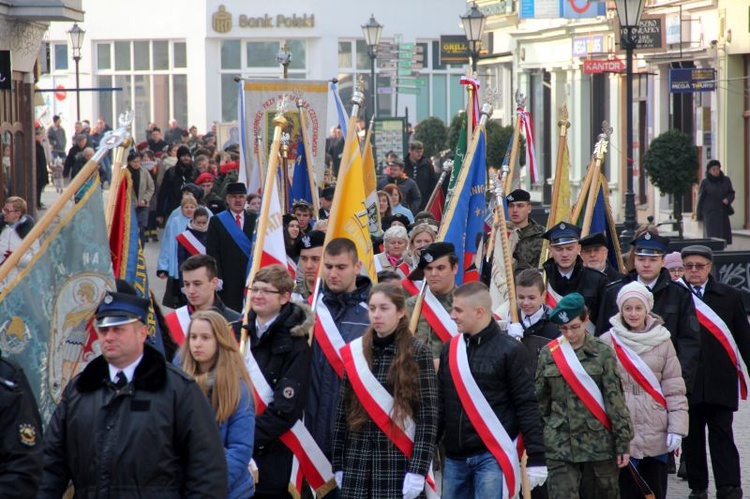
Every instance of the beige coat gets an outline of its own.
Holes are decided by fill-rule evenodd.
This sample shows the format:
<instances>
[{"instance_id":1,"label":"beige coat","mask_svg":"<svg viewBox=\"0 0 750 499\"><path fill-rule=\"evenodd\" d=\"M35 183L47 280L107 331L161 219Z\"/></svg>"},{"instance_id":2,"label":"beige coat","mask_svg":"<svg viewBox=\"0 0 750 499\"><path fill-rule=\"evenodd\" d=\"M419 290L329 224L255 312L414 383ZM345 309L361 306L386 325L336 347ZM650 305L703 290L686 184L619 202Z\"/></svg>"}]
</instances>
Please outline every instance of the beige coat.
<instances>
[{"instance_id":1,"label":"beige coat","mask_svg":"<svg viewBox=\"0 0 750 499\"><path fill-rule=\"evenodd\" d=\"M671 433L685 437L688 432L688 405L686 395L686 389L679 362L672 341L668 339L650 350L640 354L641 359L650 367L659 382L667 403L666 410L651 397L627 372L618 361L618 366L622 380L626 401L634 428L634 436L630 446L631 457L639 458L661 455L667 453L666 434ZM599 338L612 347L611 336L609 331Z\"/></svg>"}]
</instances>

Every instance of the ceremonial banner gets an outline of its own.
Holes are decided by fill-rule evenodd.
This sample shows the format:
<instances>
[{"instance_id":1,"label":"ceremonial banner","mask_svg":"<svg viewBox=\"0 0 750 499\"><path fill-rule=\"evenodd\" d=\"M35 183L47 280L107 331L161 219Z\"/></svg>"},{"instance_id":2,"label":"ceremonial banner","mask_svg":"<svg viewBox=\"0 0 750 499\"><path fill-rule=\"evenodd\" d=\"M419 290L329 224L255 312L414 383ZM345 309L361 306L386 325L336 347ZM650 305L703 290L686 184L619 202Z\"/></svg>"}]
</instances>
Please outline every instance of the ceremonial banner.
<instances>
[{"instance_id":1,"label":"ceremonial banner","mask_svg":"<svg viewBox=\"0 0 750 499\"><path fill-rule=\"evenodd\" d=\"M308 169L308 164L305 153L304 142L298 139L296 156L294 163L293 177L291 185L290 208L298 201L303 201L312 207L313 205L313 198ZM312 218L317 218L318 214L314 213Z\"/></svg>"},{"instance_id":2,"label":"ceremonial banner","mask_svg":"<svg viewBox=\"0 0 750 499\"><path fill-rule=\"evenodd\" d=\"M247 144L253 143L252 153L258 158L259 141L246 140L250 137L258 136L262 137L261 145L267 150L272 140L274 127L272 120L276 115L278 103L284 99L288 102L301 102L308 118L306 134L312 150L307 152L314 158L317 179L322 179L325 162L325 146L328 98L329 94L328 81L287 80L244 80L244 99L246 128L245 139ZM297 151L297 139L301 136L300 112L296 109L289 109L283 114L292 127L284 133L290 133L289 151Z\"/></svg>"},{"instance_id":3,"label":"ceremonial banner","mask_svg":"<svg viewBox=\"0 0 750 499\"><path fill-rule=\"evenodd\" d=\"M365 203L368 212L369 230L372 235L378 236L382 236L382 222L380 218L379 203L377 192L377 178L375 168L375 160L372 147L372 122L365 138L365 143L363 153L363 164Z\"/></svg>"},{"instance_id":4,"label":"ceremonial banner","mask_svg":"<svg viewBox=\"0 0 750 499\"><path fill-rule=\"evenodd\" d=\"M581 237L601 232L605 233L608 251L608 261L613 268L621 272L625 270L622 258L621 249L609 201L609 191L606 177L600 173L598 177L594 177L595 186L588 191L582 190L576 207L582 211L579 219L573 222L583 229ZM589 203L594 203L593 209L588 208ZM590 192L592 191L596 193L593 200ZM590 212L590 220L585 220Z\"/></svg>"},{"instance_id":5,"label":"ceremonial banner","mask_svg":"<svg viewBox=\"0 0 750 499\"><path fill-rule=\"evenodd\" d=\"M66 205L41 242L39 250L26 268L19 272L17 279L5 288L0 303L0 348L3 354L17 361L24 369L36 397L43 420L48 421L60 400L66 384L101 352L92 324L93 315L106 290L115 290L100 183L98 179L79 191L78 202Z\"/></svg>"}]
</instances>

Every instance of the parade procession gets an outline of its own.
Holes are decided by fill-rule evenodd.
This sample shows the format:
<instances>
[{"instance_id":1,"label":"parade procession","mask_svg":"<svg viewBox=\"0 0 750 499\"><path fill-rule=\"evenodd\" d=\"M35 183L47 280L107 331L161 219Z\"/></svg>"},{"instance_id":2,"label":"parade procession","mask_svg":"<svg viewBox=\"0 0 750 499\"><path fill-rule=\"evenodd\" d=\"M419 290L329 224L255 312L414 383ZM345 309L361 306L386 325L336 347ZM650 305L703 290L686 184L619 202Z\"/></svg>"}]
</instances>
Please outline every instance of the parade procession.
<instances>
[{"instance_id":1,"label":"parade procession","mask_svg":"<svg viewBox=\"0 0 750 499\"><path fill-rule=\"evenodd\" d=\"M750 485L745 467L750 452L747 371L750 352L750 236L743 229L748 168L722 165L735 154L711 132L718 121L736 123L716 110L716 89L732 79L705 66L700 52L665 78L652 76L677 57L670 25L690 38L698 23L681 24L698 0L479 0L417 0L366 6L297 0L289 11L250 2L201 0L203 14L170 16L163 35L150 36L132 15L108 25L126 7L90 0L1 2L0 33L0 138L3 148L0 230L0 498L82 498L663 499L741 499ZM576 78L548 72L558 44L573 51ZM365 17L359 35L328 19L340 6L342 19ZM733 0L712 1L725 27L733 11ZM750 98L750 56L744 55L746 77L736 76L746 101ZM733 30L726 28L712 48L727 51ZM591 33L561 42L559 27L579 35L589 26ZM380 25L391 7L397 32ZM22 50L10 34L42 46ZM671 122L661 135L652 130L668 113ZM155 1L155 18L175 12ZM736 33L735 41L750 49L750 34ZM67 80L69 45L76 80ZM663 83L665 90L652 102L647 94ZM660 35L666 50L649 52ZM458 20L463 34L446 34ZM512 17L516 32L503 34Z\"/></svg>"}]
</instances>

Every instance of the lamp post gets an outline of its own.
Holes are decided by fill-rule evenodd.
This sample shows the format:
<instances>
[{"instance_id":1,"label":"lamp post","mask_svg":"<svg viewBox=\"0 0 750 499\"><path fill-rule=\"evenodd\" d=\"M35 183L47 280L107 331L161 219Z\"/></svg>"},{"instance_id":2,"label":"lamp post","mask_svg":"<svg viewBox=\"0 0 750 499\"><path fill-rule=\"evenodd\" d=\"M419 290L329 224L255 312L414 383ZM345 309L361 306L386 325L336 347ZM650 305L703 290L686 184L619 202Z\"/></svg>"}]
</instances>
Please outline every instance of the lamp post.
<instances>
[{"instance_id":1,"label":"lamp post","mask_svg":"<svg viewBox=\"0 0 750 499\"><path fill-rule=\"evenodd\" d=\"M85 35L85 31L80 28L75 22L73 27L67 32L72 50L73 57L75 64L76 101L77 121L80 121L80 94L79 87L80 89L79 76L79 64L81 57L81 47L82 47Z\"/></svg>"},{"instance_id":2,"label":"lamp post","mask_svg":"<svg viewBox=\"0 0 750 499\"><path fill-rule=\"evenodd\" d=\"M485 28L486 18L484 14L478 9L477 5L473 2L471 7L464 15L460 17L470 49L471 56L472 72L477 73L477 65L479 57L481 45L481 39Z\"/></svg>"},{"instance_id":3,"label":"lamp post","mask_svg":"<svg viewBox=\"0 0 750 499\"><path fill-rule=\"evenodd\" d=\"M375 63L377 56L377 50L383 29L383 25L379 24L374 17L374 14L372 14L367 24L361 26L365 41L368 48L368 53L371 63L371 71L370 90L372 98L372 116L377 115L377 93L376 82ZM367 110L365 107L365 123L368 123L367 114Z\"/></svg>"},{"instance_id":4,"label":"lamp post","mask_svg":"<svg viewBox=\"0 0 750 499\"><path fill-rule=\"evenodd\" d=\"M621 46L626 50L626 181L625 208L625 227L621 236L621 240L626 246L634 236L637 225L634 188L633 125L633 54L637 44L637 29L644 6L645 0L615 0L616 8L620 26L620 32Z\"/></svg>"}]
</instances>

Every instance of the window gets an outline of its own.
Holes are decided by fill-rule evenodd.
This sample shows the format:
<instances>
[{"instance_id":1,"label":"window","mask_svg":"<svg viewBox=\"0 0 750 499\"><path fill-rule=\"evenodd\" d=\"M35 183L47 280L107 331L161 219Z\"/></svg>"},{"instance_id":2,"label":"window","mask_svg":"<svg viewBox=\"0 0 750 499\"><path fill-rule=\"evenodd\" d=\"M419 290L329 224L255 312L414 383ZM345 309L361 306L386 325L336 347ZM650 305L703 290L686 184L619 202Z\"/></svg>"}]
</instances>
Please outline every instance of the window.
<instances>
[{"instance_id":1,"label":"window","mask_svg":"<svg viewBox=\"0 0 750 499\"><path fill-rule=\"evenodd\" d=\"M276 56L280 49L280 45L279 42L246 42L247 67L266 68L271 68L278 67L279 64L276 60Z\"/></svg>"},{"instance_id":2,"label":"window","mask_svg":"<svg viewBox=\"0 0 750 499\"><path fill-rule=\"evenodd\" d=\"M126 71L131 69L131 63L130 59L131 51L131 43L129 42L117 41L119 42L115 42L115 69L118 71Z\"/></svg>"},{"instance_id":3,"label":"window","mask_svg":"<svg viewBox=\"0 0 750 499\"><path fill-rule=\"evenodd\" d=\"M97 69L102 70L111 69L111 43L101 43L97 45ZM108 120L108 123L112 122Z\"/></svg>"},{"instance_id":4,"label":"window","mask_svg":"<svg viewBox=\"0 0 750 499\"><path fill-rule=\"evenodd\" d=\"M366 44L364 39L356 40L356 70L370 70L370 58L368 54L369 47Z\"/></svg>"},{"instance_id":5,"label":"window","mask_svg":"<svg viewBox=\"0 0 750 499\"><path fill-rule=\"evenodd\" d=\"M134 70L150 70L150 42L146 41L139 41L133 43L134 49Z\"/></svg>"},{"instance_id":6,"label":"window","mask_svg":"<svg viewBox=\"0 0 750 499\"><path fill-rule=\"evenodd\" d=\"M54 67L55 71L63 71L68 70L68 44L54 44Z\"/></svg>"},{"instance_id":7,"label":"window","mask_svg":"<svg viewBox=\"0 0 750 499\"><path fill-rule=\"evenodd\" d=\"M241 69L241 45L240 41L234 40L229 40L227 41L222 41L221 48L221 65L222 69Z\"/></svg>"},{"instance_id":8,"label":"window","mask_svg":"<svg viewBox=\"0 0 750 499\"><path fill-rule=\"evenodd\" d=\"M352 68L352 49L350 41L338 41L338 64L339 68Z\"/></svg>"},{"instance_id":9,"label":"window","mask_svg":"<svg viewBox=\"0 0 750 499\"><path fill-rule=\"evenodd\" d=\"M186 46L186 42L174 42L173 47L173 67L178 68L187 68Z\"/></svg>"},{"instance_id":10,"label":"window","mask_svg":"<svg viewBox=\"0 0 750 499\"><path fill-rule=\"evenodd\" d=\"M152 45L153 49L153 70L169 70L169 45L167 41L154 41Z\"/></svg>"}]
</instances>

